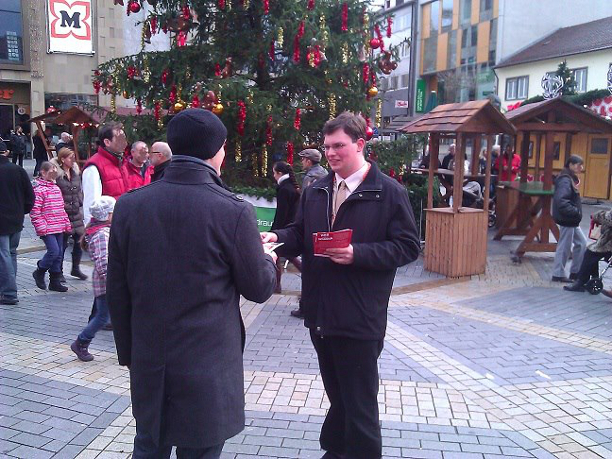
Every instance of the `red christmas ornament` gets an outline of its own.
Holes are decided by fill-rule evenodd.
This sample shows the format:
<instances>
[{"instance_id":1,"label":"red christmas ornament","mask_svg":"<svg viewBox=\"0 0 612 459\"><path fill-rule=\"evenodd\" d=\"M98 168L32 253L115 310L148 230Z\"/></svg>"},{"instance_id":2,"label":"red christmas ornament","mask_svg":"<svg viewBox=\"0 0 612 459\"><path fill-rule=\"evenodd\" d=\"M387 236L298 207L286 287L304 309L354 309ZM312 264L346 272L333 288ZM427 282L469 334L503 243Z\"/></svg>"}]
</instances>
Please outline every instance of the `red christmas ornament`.
<instances>
[{"instance_id":1,"label":"red christmas ornament","mask_svg":"<svg viewBox=\"0 0 612 459\"><path fill-rule=\"evenodd\" d=\"M218 0L218 5L219 9L223 10L224 8L225 10L225 2L226 4L225 0Z\"/></svg>"},{"instance_id":2,"label":"red christmas ornament","mask_svg":"<svg viewBox=\"0 0 612 459\"><path fill-rule=\"evenodd\" d=\"M138 1L133 1L129 3L128 8L131 13L138 13L141 9L141 7Z\"/></svg>"},{"instance_id":3,"label":"red christmas ornament","mask_svg":"<svg viewBox=\"0 0 612 459\"><path fill-rule=\"evenodd\" d=\"M274 40L272 40L270 44L269 51L269 56L272 61L274 60L275 54L275 47Z\"/></svg>"},{"instance_id":4,"label":"red christmas ornament","mask_svg":"<svg viewBox=\"0 0 612 459\"><path fill-rule=\"evenodd\" d=\"M191 13L188 5L186 3L182 8L182 15L183 19L188 20L192 19L191 18Z\"/></svg>"},{"instance_id":5,"label":"red christmas ornament","mask_svg":"<svg viewBox=\"0 0 612 459\"><path fill-rule=\"evenodd\" d=\"M191 104L192 108L199 108L200 106L200 101L198 96L197 93L195 95L194 93Z\"/></svg>"},{"instance_id":6,"label":"red christmas ornament","mask_svg":"<svg viewBox=\"0 0 612 459\"><path fill-rule=\"evenodd\" d=\"M380 46L380 41L377 39L379 38L372 38L370 41L370 47L373 49L378 49Z\"/></svg>"},{"instance_id":7,"label":"red christmas ornament","mask_svg":"<svg viewBox=\"0 0 612 459\"><path fill-rule=\"evenodd\" d=\"M239 109L238 116L238 120L237 131L240 136L244 135L245 124L246 116L246 106L245 104L242 100L238 102Z\"/></svg>"},{"instance_id":8,"label":"red christmas ornament","mask_svg":"<svg viewBox=\"0 0 612 459\"><path fill-rule=\"evenodd\" d=\"M187 32L183 31L180 31L177 36L176 39L177 47L182 47L186 46L187 42Z\"/></svg>"},{"instance_id":9,"label":"red christmas ornament","mask_svg":"<svg viewBox=\"0 0 612 459\"><path fill-rule=\"evenodd\" d=\"M367 141L371 140L374 134L372 127L368 126L366 128L366 139Z\"/></svg>"},{"instance_id":10,"label":"red christmas ornament","mask_svg":"<svg viewBox=\"0 0 612 459\"><path fill-rule=\"evenodd\" d=\"M294 122L294 128L299 131L301 126L301 111L298 107L296 110Z\"/></svg>"},{"instance_id":11,"label":"red christmas ornament","mask_svg":"<svg viewBox=\"0 0 612 459\"><path fill-rule=\"evenodd\" d=\"M380 26L377 24L376 24L374 29L379 43L379 46L382 53L384 50L384 42L382 34L380 30Z\"/></svg>"},{"instance_id":12,"label":"red christmas ornament","mask_svg":"<svg viewBox=\"0 0 612 459\"><path fill-rule=\"evenodd\" d=\"M177 99L177 90L176 85L172 85L172 86L169 97L169 101L171 105L174 105Z\"/></svg>"},{"instance_id":13,"label":"red christmas ornament","mask_svg":"<svg viewBox=\"0 0 612 459\"><path fill-rule=\"evenodd\" d=\"M127 75L128 79L132 79L136 76L137 72L137 71L136 67L132 66L129 66L127 69Z\"/></svg>"},{"instance_id":14,"label":"red christmas ornament","mask_svg":"<svg viewBox=\"0 0 612 459\"><path fill-rule=\"evenodd\" d=\"M376 74L375 72L371 72L371 82L372 86L376 86L377 79Z\"/></svg>"},{"instance_id":15,"label":"red christmas ornament","mask_svg":"<svg viewBox=\"0 0 612 459\"><path fill-rule=\"evenodd\" d=\"M392 34L392 26L393 20L391 16L387 17L387 25L386 34L387 38L391 38Z\"/></svg>"},{"instance_id":16,"label":"red christmas ornament","mask_svg":"<svg viewBox=\"0 0 612 459\"><path fill-rule=\"evenodd\" d=\"M142 104L139 98L137 101L136 111L139 116L142 112Z\"/></svg>"},{"instance_id":17,"label":"red christmas ornament","mask_svg":"<svg viewBox=\"0 0 612 459\"><path fill-rule=\"evenodd\" d=\"M363 82L367 85L369 81L370 77L370 67L368 63L364 63L363 66Z\"/></svg>"},{"instance_id":18,"label":"red christmas ornament","mask_svg":"<svg viewBox=\"0 0 612 459\"><path fill-rule=\"evenodd\" d=\"M221 76L221 69L220 64L216 63L215 66L215 76L217 77Z\"/></svg>"},{"instance_id":19,"label":"red christmas ornament","mask_svg":"<svg viewBox=\"0 0 612 459\"><path fill-rule=\"evenodd\" d=\"M315 45L314 56L314 61L315 67L318 67L320 65L321 59L321 54L320 47L319 45Z\"/></svg>"},{"instance_id":20,"label":"red christmas ornament","mask_svg":"<svg viewBox=\"0 0 612 459\"><path fill-rule=\"evenodd\" d=\"M164 69L161 76L161 81L163 85L166 85L168 83L169 71L168 69Z\"/></svg>"},{"instance_id":21,"label":"red christmas ornament","mask_svg":"<svg viewBox=\"0 0 612 459\"><path fill-rule=\"evenodd\" d=\"M345 1L342 6L342 24L341 29L344 33L348 31L348 5Z\"/></svg>"},{"instance_id":22,"label":"red christmas ornament","mask_svg":"<svg viewBox=\"0 0 612 459\"><path fill-rule=\"evenodd\" d=\"M269 14L269 0L264 0L263 2L264 14Z\"/></svg>"},{"instance_id":23,"label":"red christmas ornament","mask_svg":"<svg viewBox=\"0 0 612 459\"><path fill-rule=\"evenodd\" d=\"M309 0L307 5L307 9L310 10L314 9L315 5L315 0Z\"/></svg>"},{"instance_id":24,"label":"red christmas ornament","mask_svg":"<svg viewBox=\"0 0 612 459\"><path fill-rule=\"evenodd\" d=\"M272 145L273 141L272 127L273 121L272 115L268 115L266 129L266 144L270 146Z\"/></svg>"},{"instance_id":25,"label":"red christmas ornament","mask_svg":"<svg viewBox=\"0 0 612 459\"><path fill-rule=\"evenodd\" d=\"M286 159L288 164L293 165L294 161L294 144L291 142L287 142L287 157Z\"/></svg>"},{"instance_id":26,"label":"red christmas ornament","mask_svg":"<svg viewBox=\"0 0 612 459\"><path fill-rule=\"evenodd\" d=\"M294 39L293 62L294 61L295 63L299 63L301 58L300 51L300 41L298 35L296 35Z\"/></svg>"},{"instance_id":27,"label":"red christmas ornament","mask_svg":"<svg viewBox=\"0 0 612 459\"><path fill-rule=\"evenodd\" d=\"M301 21L299 26L297 35L300 40L303 36L305 32L305 26L304 21Z\"/></svg>"},{"instance_id":28,"label":"red christmas ornament","mask_svg":"<svg viewBox=\"0 0 612 459\"><path fill-rule=\"evenodd\" d=\"M93 86L95 93L95 94L99 94L100 89L101 87L101 83L99 81L95 80L93 82Z\"/></svg>"},{"instance_id":29,"label":"red christmas ornament","mask_svg":"<svg viewBox=\"0 0 612 459\"><path fill-rule=\"evenodd\" d=\"M161 106L160 102L156 102L154 106L154 116L157 121L159 121L161 117Z\"/></svg>"},{"instance_id":30,"label":"red christmas ornament","mask_svg":"<svg viewBox=\"0 0 612 459\"><path fill-rule=\"evenodd\" d=\"M395 178L396 175L395 172L394 168L392 168L389 170L389 174L388 174L391 178Z\"/></svg>"},{"instance_id":31,"label":"red christmas ornament","mask_svg":"<svg viewBox=\"0 0 612 459\"><path fill-rule=\"evenodd\" d=\"M153 16L150 21L150 29L152 34L156 34L158 32L157 25L158 25L156 16Z\"/></svg>"}]
</instances>

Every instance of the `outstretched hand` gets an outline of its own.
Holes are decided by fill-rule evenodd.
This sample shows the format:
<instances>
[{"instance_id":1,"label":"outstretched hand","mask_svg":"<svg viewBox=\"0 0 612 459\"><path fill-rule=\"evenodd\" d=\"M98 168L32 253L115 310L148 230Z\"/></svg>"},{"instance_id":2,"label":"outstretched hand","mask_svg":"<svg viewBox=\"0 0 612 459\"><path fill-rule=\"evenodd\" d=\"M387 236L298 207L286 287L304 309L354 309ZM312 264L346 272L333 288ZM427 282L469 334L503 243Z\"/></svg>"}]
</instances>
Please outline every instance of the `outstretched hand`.
<instances>
[{"instance_id":1,"label":"outstretched hand","mask_svg":"<svg viewBox=\"0 0 612 459\"><path fill-rule=\"evenodd\" d=\"M330 248L325 251L325 255L328 255L332 261L338 264L347 265L352 264L354 260L353 247L350 243L348 247L342 248Z\"/></svg>"},{"instance_id":2,"label":"outstretched hand","mask_svg":"<svg viewBox=\"0 0 612 459\"><path fill-rule=\"evenodd\" d=\"M275 233L271 232L261 232L260 235L262 243L263 244L270 243L274 243L278 241L278 237Z\"/></svg>"}]
</instances>

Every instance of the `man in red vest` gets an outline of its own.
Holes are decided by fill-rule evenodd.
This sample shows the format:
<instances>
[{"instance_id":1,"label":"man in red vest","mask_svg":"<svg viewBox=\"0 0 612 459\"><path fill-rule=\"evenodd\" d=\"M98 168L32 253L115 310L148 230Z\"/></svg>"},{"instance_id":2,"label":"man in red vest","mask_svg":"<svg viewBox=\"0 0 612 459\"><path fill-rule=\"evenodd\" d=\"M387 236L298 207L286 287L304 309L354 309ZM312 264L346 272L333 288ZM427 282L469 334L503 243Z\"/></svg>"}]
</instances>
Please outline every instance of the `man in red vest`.
<instances>
[{"instance_id":1,"label":"man in red vest","mask_svg":"<svg viewBox=\"0 0 612 459\"><path fill-rule=\"evenodd\" d=\"M148 164L149 154L149 150L147 144L142 141L137 141L132 144L130 158L125 160L123 166L125 170L128 182L128 190L134 189L149 184L151 181L151 176L154 168Z\"/></svg>"},{"instance_id":2,"label":"man in red vest","mask_svg":"<svg viewBox=\"0 0 612 459\"><path fill-rule=\"evenodd\" d=\"M98 132L99 146L97 152L85 163L82 179L83 192L84 196L83 203L85 225L91 218L89 210L92 203L103 195L110 196L116 199L129 190L127 174L123 166L123 155L127 145L127 140L121 124L117 123L109 123L101 126Z\"/></svg>"}]
</instances>

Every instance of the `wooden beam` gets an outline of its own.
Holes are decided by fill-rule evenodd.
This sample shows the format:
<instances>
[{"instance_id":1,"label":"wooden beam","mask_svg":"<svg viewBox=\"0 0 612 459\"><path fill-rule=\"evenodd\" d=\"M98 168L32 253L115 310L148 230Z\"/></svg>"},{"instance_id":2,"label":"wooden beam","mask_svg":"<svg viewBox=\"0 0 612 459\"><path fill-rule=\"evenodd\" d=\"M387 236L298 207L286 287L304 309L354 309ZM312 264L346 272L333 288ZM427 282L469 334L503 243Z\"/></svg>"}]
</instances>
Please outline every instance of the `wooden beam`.
<instances>
[{"instance_id":1,"label":"wooden beam","mask_svg":"<svg viewBox=\"0 0 612 459\"><path fill-rule=\"evenodd\" d=\"M473 144L471 162L470 164L471 174L475 175L479 173L479 162L482 136L477 134L473 138Z\"/></svg>"},{"instance_id":2,"label":"wooden beam","mask_svg":"<svg viewBox=\"0 0 612 459\"><path fill-rule=\"evenodd\" d=\"M78 148L78 137L80 133L81 127L80 129L80 125L76 125L75 127L74 125L72 136L73 134L73 149L76 158L77 164L81 165L80 160Z\"/></svg>"},{"instance_id":3,"label":"wooden beam","mask_svg":"<svg viewBox=\"0 0 612 459\"><path fill-rule=\"evenodd\" d=\"M548 131L546 134L545 157L544 180L544 190L552 190L552 171L553 167L554 147L554 132ZM548 113L548 122L554 125L556 118L554 111L553 110Z\"/></svg>"},{"instance_id":4,"label":"wooden beam","mask_svg":"<svg viewBox=\"0 0 612 459\"><path fill-rule=\"evenodd\" d=\"M484 198L484 202L483 206L484 212L488 214L489 208L490 195L491 173L491 159L492 145L495 137L489 134L486 138L487 144L486 148L485 161L485 183Z\"/></svg>"},{"instance_id":5,"label":"wooden beam","mask_svg":"<svg viewBox=\"0 0 612 459\"><path fill-rule=\"evenodd\" d=\"M535 155L535 163L534 180L539 182L540 170L541 147L542 138L542 134L537 132L536 137L536 144L534 145Z\"/></svg>"},{"instance_id":6,"label":"wooden beam","mask_svg":"<svg viewBox=\"0 0 612 459\"><path fill-rule=\"evenodd\" d=\"M435 133L430 134L430 141L429 156L430 154L428 177L428 198L427 203L428 209L433 209L433 193L434 173L438 168L439 144L439 134Z\"/></svg>"},{"instance_id":7,"label":"wooden beam","mask_svg":"<svg viewBox=\"0 0 612 459\"><path fill-rule=\"evenodd\" d=\"M523 131L523 138L521 152L520 157L521 155L520 178L520 183L525 183L527 182L529 154L530 132L528 131Z\"/></svg>"},{"instance_id":8,"label":"wooden beam","mask_svg":"<svg viewBox=\"0 0 612 459\"><path fill-rule=\"evenodd\" d=\"M552 124L546 123L527 122L516 125L516 128L520 131L547 132L569 132L576 133L585 130L585 126L575 123L556 123Z\"/></svg>"}]
</instances>

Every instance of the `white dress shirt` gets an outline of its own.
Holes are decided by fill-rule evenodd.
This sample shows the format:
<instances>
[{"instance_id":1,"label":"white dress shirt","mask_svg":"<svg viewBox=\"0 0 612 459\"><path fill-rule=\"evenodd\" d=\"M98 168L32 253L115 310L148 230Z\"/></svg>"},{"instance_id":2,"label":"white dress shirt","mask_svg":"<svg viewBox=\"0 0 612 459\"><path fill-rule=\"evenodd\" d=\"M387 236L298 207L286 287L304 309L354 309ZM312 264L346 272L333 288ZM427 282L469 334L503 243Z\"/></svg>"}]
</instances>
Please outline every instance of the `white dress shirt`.
<instances>
[{"instance_id":1,"label":"white dress shirt","mask_svg":"<svg viewBox=\"0 0 612 459\"><path fill-rule=\"evenodd\" d=\"M102 187L101 178L98 169L95 165L91 165L84 170L82 174L83 201L84 219L84 224L87 225L91 219L90 206L94 201L102 196Z\"/></svg>"},{"instance_id":2,"label":"white dress shirt","mask_svg":"<svg viewBox=\"0 0 612 459\"><path fill-rule=\"evenodd\" d=\"M370 167L369 162L365 161L362 167L354 173L348 177L344 179L337 174L335 176L333 193L336 194L339 185L341 181L344 181L349 192L349 195L353 193L359 186L363 181Z\"/></svg>"}]
</instances>

